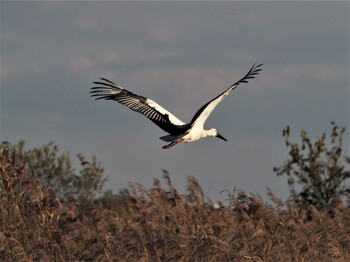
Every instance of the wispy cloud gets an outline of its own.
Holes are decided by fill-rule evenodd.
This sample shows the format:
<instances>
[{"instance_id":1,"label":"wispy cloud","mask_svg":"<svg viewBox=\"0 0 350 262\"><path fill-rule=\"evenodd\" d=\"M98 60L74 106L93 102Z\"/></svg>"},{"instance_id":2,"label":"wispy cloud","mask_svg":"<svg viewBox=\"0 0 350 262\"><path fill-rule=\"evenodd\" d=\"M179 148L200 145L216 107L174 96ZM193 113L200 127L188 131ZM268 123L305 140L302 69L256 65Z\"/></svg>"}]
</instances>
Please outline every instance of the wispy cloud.
<instances>
[{"instance_id":1,"label":"wispy cloud","mask_svg":"<svg viewBox=\"0 0 350 262\"><path fill-rule=\"evenodd\" d=\"M120 58L120 54L116 50L110 49L105 49L107 50L103 50L101 56L103 62L115 62L119 60Z\"/></svg>"},{"instance_id":2,"label":"wispy cloud","mask_svg":"<svg viewBox=\"0 0 350 262\"><path fill-rule=\"evenodd\" d=\"M7 64L1 56L0 58L0 77L3 78L7 76L13 72L13 67L11 67L8 63Z\"/></svg>"},{"instance_id":3,"label":"wispy cloud","mask_svg":"<svg viewBox=\"0 0 350 262\"><path fill-rule=\"evenodd\" d=\"M287 66L281 69L283 73L290 77L296 77L300 78L311 79L321 81L325 81L344 80L347 78L348 72L348 68L338 65L340 64L325 63L321 64L320 63L316 64L297 65Z\"/></svg>"},{"instance_id":4,"label":"wispy cloud","mask_svg":"<svg viewBox=\"0 0 350 262\"><path fill-rule=\"evenodd\" d=\"M78 57L72 58L70 61L70 65L71 69L78 71L87 70L85 69L90 69L94 66L94 62L89 58L86 56L80 56Z\"/></svg>"},{"instance_id":5,"label":"wispy cloud","mask_svg":"<svg viewBox=\"0 0 350 262\"><path fill-rule=\"evenodd\" d=\"M177 31L179 31L179 29L178 27L174 25L167 24L161 23L163 24L158 24L153 27L152 27L151 31L152 35L154 41L163 44L173 44L176 40L178 37Z\"/></svg>"},{"instance_id":6,"label":"wispy cloud","mask_svg":"<svg viewBox=\"0 0 350 262\"><path fill-rule=\"evenodd\" d=\"M77 28L87 30L92 30L96 28L97 26L97 22L96 18L91 16L81 15L76 17L76 21Z\"/></svg>"}]
</instances>

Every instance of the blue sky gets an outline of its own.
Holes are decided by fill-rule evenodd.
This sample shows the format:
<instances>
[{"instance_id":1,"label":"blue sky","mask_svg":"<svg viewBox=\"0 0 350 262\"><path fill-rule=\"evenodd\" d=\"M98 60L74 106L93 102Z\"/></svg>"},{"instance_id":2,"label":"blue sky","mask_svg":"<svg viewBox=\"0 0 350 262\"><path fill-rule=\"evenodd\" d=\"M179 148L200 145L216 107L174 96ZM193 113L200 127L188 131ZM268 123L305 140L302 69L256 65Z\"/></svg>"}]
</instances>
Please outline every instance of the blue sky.
<instances>
[{"instance_id":1,"label":"blue sky","mask_svg":"<svg viewBox=\"0 0 350 262\"><path fill-rule=\"evenodd\" d=\"M314 138L329 130L331 120L349 128L349 2L109 2L4 2L0 3L1 122L0 138L16 144L19 139L26 139L28 148L55 141L62 151L70 151L73 158L79 151L88 157L96 155L110 177L106 188L117 190L126 186L129 181L151 186L153 178L162 178L162 169L168 170L175 184L181 189L185 190L186 176L196 176L209 198L223 200L226 196L219 191L238 187L250 192L258 192L264 195L268 185L279 197L287 197L288 190L285 180L274 175L272 167L283 163L287 156L281 130L287 125L291 125L293 138L298 139L299 130L304 129ZM94 101L89 95L89 89L99 77L105 77L136 93L153 99L184 121L189 121L197 109L244 75L255 62L264 63L263 72L248 84L240 86L217 107L206 123L206 128L216 127L229 142L208 138L189 144L176 146L171 150L163 150L164 141L157 139L165 133L144 117L118 104L107 101Z\"/></svg>"}]
</instances>

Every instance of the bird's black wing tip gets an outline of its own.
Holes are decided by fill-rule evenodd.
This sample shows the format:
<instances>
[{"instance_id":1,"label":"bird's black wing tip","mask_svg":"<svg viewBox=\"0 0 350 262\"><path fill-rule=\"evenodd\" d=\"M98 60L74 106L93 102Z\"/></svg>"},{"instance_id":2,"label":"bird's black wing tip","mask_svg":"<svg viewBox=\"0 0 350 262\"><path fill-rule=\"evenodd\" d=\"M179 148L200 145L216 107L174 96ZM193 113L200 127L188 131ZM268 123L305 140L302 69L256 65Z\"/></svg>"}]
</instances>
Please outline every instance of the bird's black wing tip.
<instances>
[{"instance_id":1,"label":"bird's black wing tip","mask_svg":"<svg viewBox=\"0 0 350 262\"><path fill-rule=\"evenodd\" d=\"M254 67L253 71L255 72L262 71L262 68L261 68L263 65L263 63L261 63L257 65L256 64L255 62L253 69Z\"/></svg>"},{"instance_id":2,"label":"bird's black wing tip","mask_svg":"<svg viewBox=\"0 0 350 262\"><path fill-rule=\"evenodd\" d=\"M93 83L93 84L98 85L103 85L107 84L102 82L96 81L94 82Z\"/></svg>"},{"instance_id":3,"label":"bird's black wing tip","mask_svg":"<svg viewBox=\"0 0 350 262\"><path fill-rule=\"evenodd\" d=\"M100 87L101 88L109 87L109 88L122 88L121 87L111 81L110 81L104 78L100 78L102 81L96 81L92 83L96 85L99 85L104 87ZM101 82L104 81L104 82ZM98 88L98 87L97 88Z\"/></svg>"},{"instance_id":4,"label":"bird's black wing tip","mask_svg":"<svg viewBox=\"0 0 350 262\"><path fill-rule=\"evenodd\" d=\"M94 89L89 92L91 94L96 94L97 95L102 94L102 91L101 90L97 90L93 88L90 89Z\"/></svg>"},{"instance_id":5,"label":"bird's black wing tip","mask_svg":"<svg viewBox=\"0 0 350 262\"><path fill-rule=\"evenodd\" d=\"M105 89L105 87L98 86L94 86L89 89L94 90L96 90Z\"/></svg>"},{"instance_id":6,"label":"bird's black wing tip","mask_svg":"<svg viewBox=\"0 0 350 262\"><path fill-rule=\"evenodd\" d=\"M112 81L108 79L104 78L101 77L100 79L114 85L116 84Z\"/></svg>"},{"instance_id":7,"label":"bird's black wing tip","mask_svg":"<svg viewBox=\"0 0 350 262\"><path fill-rule=\"evenodd\" d=\"M95 97L95 100L102 100L100 99L109 100L113 100L114 97L110 95L92 94L94 95L91 95L91 97Z\"/></svg>"},{"instance_id":8,"label":"bird's black wing tip","mask_svg":"<svg viewBox=\"0 0 350 262\"><path fill-rule=\"evenodd\" d=\"M241 79L237 82L237 84L242 83L248 83L248 80L251 79L255 78L255 76L259 74L260 70L261 72L262 70L261 66L263 65L262 63L258 64L256 63L258 62L255 62L246 75Z\"/></svg>"}]
</instances>

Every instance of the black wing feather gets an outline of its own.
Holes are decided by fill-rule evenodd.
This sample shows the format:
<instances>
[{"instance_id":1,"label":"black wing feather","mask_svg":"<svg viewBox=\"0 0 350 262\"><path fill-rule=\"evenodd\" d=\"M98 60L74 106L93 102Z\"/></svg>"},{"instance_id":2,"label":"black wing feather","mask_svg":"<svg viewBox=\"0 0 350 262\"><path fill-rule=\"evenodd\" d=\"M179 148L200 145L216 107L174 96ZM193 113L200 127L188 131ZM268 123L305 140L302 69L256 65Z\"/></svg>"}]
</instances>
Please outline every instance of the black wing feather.
<instances>
[{"instance_id":1,"label":"black wing feather","mask_svg":"<svg viewBox=\"0 0 350 262\"><path fill-rule=\"evenodd\" d=\"M163 114L154 108L147 104L147 98L133 93L117 85L113 82L109 80L104 78L100 78L101 80L93 83L99 86L92 87L90 92L92 97L96 97L95 100L100 100L100 99L116 101L128 107L132 110L142 114L149 119L163 130L173 135L178 135L184 132L184 127L176 125L170 121L168 114Z\"/></svg>"},{"instance_id":2,"label":"black wing feather","mask_svg":"<svg viewBox=\"0 0 350 262\"><path fill-rule=\"evenodd\" d=\"M221 96L226 92L233 87L236 88L239 84L244 83L248 83L248 79L252 79L255 78L255 75L258 75L261 70L262 72L262 69L260 68L263 64L256 65L256 63L255 63L245 76L235 83L233 84L227 89L223 92L211 100L200 108L196 113L192 119L190 123L191 126L202 113L211 102L215 100Z\"/></svg>"}]
</instances>

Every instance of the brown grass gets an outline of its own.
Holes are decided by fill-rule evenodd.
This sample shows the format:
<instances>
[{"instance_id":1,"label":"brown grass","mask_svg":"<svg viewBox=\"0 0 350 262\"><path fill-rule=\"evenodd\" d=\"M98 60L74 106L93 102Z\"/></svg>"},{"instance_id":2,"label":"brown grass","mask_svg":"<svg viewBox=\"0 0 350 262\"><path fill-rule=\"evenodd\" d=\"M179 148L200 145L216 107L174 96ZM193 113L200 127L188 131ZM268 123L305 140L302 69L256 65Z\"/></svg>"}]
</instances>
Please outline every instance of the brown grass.
<instances>
[{"instance_id":1,"label":"brown grass","mask_svg":"<svg viewBox=\"0 0 350 262\"><path fill-rule=\"evenodd\" d=\"M163 176L168 186L162 187L160 181L155 180L153 188L147 189L140 185L132 184L116 196L108 192L101 198L96 200L69 194L62 199L49 187L43 186L36 177L35 171L6 153L4 146L0 150L0 261L6 261L350 261L350 208L342 203L335 207L331 215L320 212L310 206L312 219L293 202L283 203L269 191L273 205L267 205L259 196L249 195L239 191L227 192L229 200L218 208L205 198L198 181L193 177L188 178L188 194L180 194L171 182L170 176L165 172Z\"/></svg>"}]
</instances>

